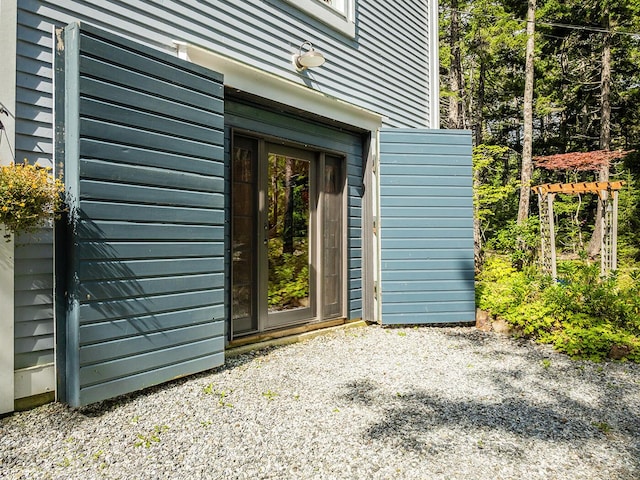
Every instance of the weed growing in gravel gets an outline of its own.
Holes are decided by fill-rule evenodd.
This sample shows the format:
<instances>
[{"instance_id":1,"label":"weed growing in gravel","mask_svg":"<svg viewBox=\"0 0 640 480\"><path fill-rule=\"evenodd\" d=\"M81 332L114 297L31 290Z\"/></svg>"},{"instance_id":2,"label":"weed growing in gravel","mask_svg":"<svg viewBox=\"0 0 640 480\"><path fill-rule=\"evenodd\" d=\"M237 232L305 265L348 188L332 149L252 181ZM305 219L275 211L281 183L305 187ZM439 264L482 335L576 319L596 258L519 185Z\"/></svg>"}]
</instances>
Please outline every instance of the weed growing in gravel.
<instances>
[{"instance_id":1,"label":"weed growing in gravel","mask_svg":"<svg viewBox=\"0 0 640 480\"><path fill-rule=\"evenodd\" d=\"M356 338L360 338L362 335L359 333L352 332L350 331L346 331L344 336Z\"/></svg>"},{"instance_id":2,"label":"weed growing in gravel","mask_svg":"<svg viewBox=\"0 0 640 480\"><path fill-rule=\"evenodd\" d=\"M407 333L403 331L399 331L398 333L398 337L399 336L403 337L407 335Z\"/></svg>"},{"instance_id":3,"label":"weed growing in gravel","mask_svg":"<svg viewBox=\"0 0 640 480\"><path fill-rule=\"evenodd\" d=\"M543 359L541 362L542 367L545 369L549 369L551 365L551 361L547 359Z\"/></svg>"},{"instance_id":4,"label":"weed growing in gravel","mask_svg":"<svg viewBox=\"0 0 640 480\"><path fill-rule=\"evenodd\" d=\"M160 438L160 434L168 430L170 428L166 425L155 425L153 431L146 435L138 433L137 436L138 440L134 444L135 447L139 447L143 446L146 448L150 448L153 443L159 443L161 439Z\"/></svg>"},{"instance_id":5,"label":"weed growing in gravel","mask_svg":"<svg viewBox=\"0 0 640 480\"><path fill-rule=\"evenodd\" d=\"M218 403L220 407L233 407L233 405L226 401L226 397L232 392L231 390L228 394L225 390L218 391L215 389L213 383L210 383L203 388L204 393L208 395L214 395L218 396Z\"/></svg>"},{"instance_id":6,"label":"weed growing in gravel","mask_svg":"<svg viewBox=\"0 0 640 480\"><path fill-rule=\"evenodd\" d=\"M262 393L262 394L268 401L272 401L273 400L279 395L278 393L271 390L269 390L267 391Z\"/></svg>"},{"instance_id":7,"label":"weed growing in gravel","mask_svg":"<svg viewBox=\"0 0 640 480\"><path fill-rule=\"evenodd\" d=\"M603 421L598 421L600 422L593 422L592 425L597 428L600 432L606 435L610 433L612 430L612 426L607 423Z\"/></svg>"},{"instance_id":8,"label":"weed growing in gravel","mask_svg":"<svg viewBox=\"0 0 640 480\"><path fill-rule=\"evenodd\" d=\"M224 391L216 392L219 398L218 403L220 407L233 407L233 405L225 400L228 394Z\"/></svg>"}]
</instances>

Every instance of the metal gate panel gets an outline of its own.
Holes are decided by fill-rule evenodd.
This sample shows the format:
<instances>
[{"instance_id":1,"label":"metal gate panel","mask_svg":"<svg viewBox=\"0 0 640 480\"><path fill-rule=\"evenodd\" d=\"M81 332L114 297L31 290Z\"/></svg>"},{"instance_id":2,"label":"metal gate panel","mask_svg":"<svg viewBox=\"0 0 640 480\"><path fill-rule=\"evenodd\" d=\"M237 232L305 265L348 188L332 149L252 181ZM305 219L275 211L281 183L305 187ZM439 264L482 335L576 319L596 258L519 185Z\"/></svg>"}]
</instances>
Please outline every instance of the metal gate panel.
<instances>
[{"instance_id":1,"label":"metal gate panel","mask_svg":"<svg viewBox=\"0 0 640 480\"><path fill-rule=\"evenodd\" d=\"M58 341L58 364L63 367L65 389L61 398L73 406L81 406L221 365L224 361L226 299L225 258L227 232L225 220L224 107L222 75L89 26L73 24L59 33L56 63L57 152L64 160L70 226L65 248L58 244L58 255L66 255L67 282L64 336Z\"/></svg>"},{"instance_id":2,"label":"metal gate panel","mask_svg":"<svg viewBox=\"0 0 640 480\"><path fill-rule=\"evenodd\" d=\"M475 318L471 150L470 132L449 130L385 129L380 133L380 211L379 226L380 260L379 293L381 300L381 323L386 324L420 324L472 322Z\"/></svg>"}]
</instances>

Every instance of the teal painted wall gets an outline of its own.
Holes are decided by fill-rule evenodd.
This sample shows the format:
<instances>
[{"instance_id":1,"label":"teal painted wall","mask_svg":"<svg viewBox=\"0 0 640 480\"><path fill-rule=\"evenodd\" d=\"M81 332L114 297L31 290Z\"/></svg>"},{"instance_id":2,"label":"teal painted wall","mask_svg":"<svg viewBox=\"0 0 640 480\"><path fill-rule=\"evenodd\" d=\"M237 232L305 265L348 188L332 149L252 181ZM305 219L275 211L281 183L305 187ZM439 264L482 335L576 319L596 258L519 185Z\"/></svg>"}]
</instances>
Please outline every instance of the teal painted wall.
<instances>
[{"instance_id":1,"label":"teal painted wall","mask_svg":"<svg viewBox=\"0 0 640 480\"><path fill-rule=\"evenodd\" d=\"M380 219L382 324L406 324L471 322L475 321L471 144L471 132L450 130L387 129L381 132L380 161Z\"/></svg>"},{"instance_id":2,"label":"teal painted wall","mask_svg":"<svg viewBox=\"0 0 640 480\"><path fill-rule=\"evenodd\" d=\"M224 91L220 75L171 56L87 26L65 28L64 50L60 55L65 65L57 79L57 94L64 98L64 118L60 118L59 138L64 156L70 227L66 245L60 242L56 244L58 255L66 255L68 269L66 318L58 335L66 335L66 401L76 407L221 365L224 360L226 294L225 290L226 224L224 181Z\"/></svg>"}]
</instances>

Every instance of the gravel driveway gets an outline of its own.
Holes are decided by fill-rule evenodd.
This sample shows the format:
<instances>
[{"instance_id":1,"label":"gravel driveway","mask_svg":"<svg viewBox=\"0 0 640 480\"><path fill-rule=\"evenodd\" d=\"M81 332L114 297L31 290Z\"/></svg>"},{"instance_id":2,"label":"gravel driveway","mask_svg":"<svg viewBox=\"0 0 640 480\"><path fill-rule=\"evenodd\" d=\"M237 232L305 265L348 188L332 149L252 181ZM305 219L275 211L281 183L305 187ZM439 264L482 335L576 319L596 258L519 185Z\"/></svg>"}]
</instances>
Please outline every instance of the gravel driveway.
<instances>
[{"instance_id":1,"label":"gravel driveway","mask_svg":"<svg viewBox=\"0 0 640 480\"><path fill-rule=\"evenodd\" d=\"M223 368L76 411L55 403L0 420L0 479L76 478L163 479L571 479L640 479L640 365L624 363L595 363L572 361L546 347L471 328L408 328L388 329L375 326L341 330L300 343L231 358Z\"/></svg>"}]
</instances>

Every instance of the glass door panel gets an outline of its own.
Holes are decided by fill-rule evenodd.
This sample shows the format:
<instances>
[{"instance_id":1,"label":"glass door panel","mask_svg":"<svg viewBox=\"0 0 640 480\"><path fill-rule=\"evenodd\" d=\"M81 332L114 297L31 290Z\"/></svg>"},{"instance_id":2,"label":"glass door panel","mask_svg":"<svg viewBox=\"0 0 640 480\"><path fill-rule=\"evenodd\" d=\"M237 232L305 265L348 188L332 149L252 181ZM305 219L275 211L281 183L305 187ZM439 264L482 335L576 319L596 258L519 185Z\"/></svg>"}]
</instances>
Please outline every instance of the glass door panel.
<instances>
[{"instance_id":1,"label":"glass door panel","mask_svg":"<svg viewBox=\"0 0 640 480\"><path fill-rule=\"evenodd\" d=\"M342 159L326 155L324 165L322 213L322 235L323 267L322 271L323 283L323 318L331 318L342 315L343 267L342 247L343 243L343 189L344 183L341 166Z\"/></svg>"},{"instance_id":2,"label":"glass door panel","mask_svg":"<svg viewBox=\"0 0 640 480\"><path fill-rule=\"evenodd\" d=\"M344 295L345 227L343 194L345 187L344 158L279 144L269 143L260 139L234 135L231 161L232 177L231 221L232 225L232 267L231 284L232 336L239 336L343 315Z\"/></svg>"},{"instance_id":3,"label":"glass door panel","mask_svg":"<svg viewBox=\"0 0 640 480\"><path fill-rule=\"evenodd\" d=\"M268 230L267 234L268 280L268 314L286 311L299 310L295 317L308 316L312 293L312 285L310 272L311 256L311 161L269 151L268 157L268 170L267 174L268 184L267 204ZM292 315L287 315L282 322L287 323L292 319ZM270 323L278 322L274 317Z\"/></svg>"},{"instance_id":4,"label":"glass door panel","mask_svg":"<svg viewBox=\"0 0 640 480\"><path fill-rule=\"evenodd\" d=\"M256 306L257 292L256 226L257 222L257 167L258 145L257 140L236 136L234 142L232 161L232 304L232 331L233 335L256 331L258 327L258 319Z\"/></svg>"}]
</instances>

